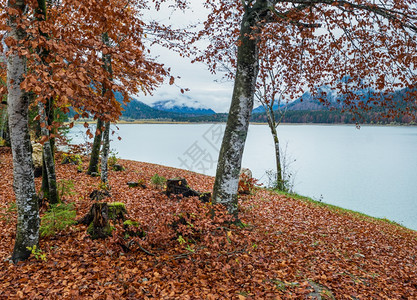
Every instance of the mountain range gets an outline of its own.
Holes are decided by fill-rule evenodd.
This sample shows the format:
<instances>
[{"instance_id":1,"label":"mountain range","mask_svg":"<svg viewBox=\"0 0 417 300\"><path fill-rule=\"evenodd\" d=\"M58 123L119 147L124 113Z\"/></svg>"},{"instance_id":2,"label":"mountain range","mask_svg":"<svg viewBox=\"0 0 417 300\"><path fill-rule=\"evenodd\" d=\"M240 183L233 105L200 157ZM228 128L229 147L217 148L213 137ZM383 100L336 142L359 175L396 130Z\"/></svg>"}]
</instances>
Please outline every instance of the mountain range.
<instances>
[{"instance_id":1,"label":"mountain range","mask_svg":"<svg viewBox=\"0 0 417 300\"><path fill-rule=\"evenodd\" d=\"M200 103L191 99L186 99L186 102L181 102L174 100L163 100L155 102L151 106L132 98L130 102L122 107L124 108L122 118L127 120L148 119L152 119L191 122L225 122L227 119L227 113L216 113L211 109L205 107ZM306 92L300 97L294 101L287 104L281 105L281 107L286 106L286 114L283 122L302 123L355 123L355 121L349 113L342 114L339 110L334 111L330 111L329 107L321 103L317 96L312 95L310 92ZM340 108L340 104L337 101L338 98L343 100L343 96L338 96L329 88L324 86L319 88L319 94L324 95L326 100L334 107ZM265 110L262 106L258 106L253 110L252 119L253 122L266 122ZM359 90L355 92L361 99L366 100L378 94L373 91ZM401 103L406 91L401 90L394 93L394 99L396 103ZM116 95L116 99L121 100L121 95ZM278 105L275 105L274 110L277 111ZM371 115L368 122L373 120Z\"/></svg>"},{"instance_id":2,"label":"mountain range","mask_svg":"<svg viewBox=\"0 0 417 300\"><path fill-rule=\"evenodd\" d=\"M164 100L155 102L151 106L133 98L132 98L130 102L122 105L124 110L122 116L125 119L154 119L177 120L191 118L201 116L207 116L217 114L212 109L206 108L196 101L190 101L191 106L187 105L184 103L179 103L174 100Z\"/></svg>"},{"instance_id":3,"label":"mountain range","mask_svg":"<svg viewBox=\"0 0 417 300\"><path fill-rule=\"evenodd\" d=\"M275 112L278 108L286 107L286 110L293 111L311 111L326 110L329 108L319 101L318 97L314 96L309 92L305 92L304 94L297 99L291 102L276 103L272 106ZM337 96L334 91L333 92L329 86L323 86L318 89L318 94L325 95L326 100L336 106L337 100ZM264 107L261 105L252 110L254 114L259 113L264 113L265 111Z\"/></svg>"}]
</instances>

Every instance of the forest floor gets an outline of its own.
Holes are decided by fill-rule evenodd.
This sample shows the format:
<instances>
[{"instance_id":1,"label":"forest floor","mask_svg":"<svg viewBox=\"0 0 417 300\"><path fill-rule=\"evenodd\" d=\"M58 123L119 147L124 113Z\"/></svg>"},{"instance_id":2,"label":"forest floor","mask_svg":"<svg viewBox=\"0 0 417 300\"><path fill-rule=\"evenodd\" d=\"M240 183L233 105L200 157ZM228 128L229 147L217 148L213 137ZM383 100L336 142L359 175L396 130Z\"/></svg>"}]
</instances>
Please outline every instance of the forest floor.
<instances>
[{"instance_id":1,"label":"forest floor","mask_svg":"<svg viewBox=\"0 0 417 300\"><path fill-rule=\"evenodd\" d=\"M417 232L384 221L294 198L261 188L254 190L251 195L241 196L239 201L242 226L227 225L226 216L219 208L212 218L213 205L201 203L197 197L188 198L168 197L150 183L151 177L156 174L167 178L184 177L192 188L201 191L211 191L214 178L183 170L134 161L120 160L126 171L110 172L111 197L101 201L125 203L130 219L138 221L146 237L128 237L121 226L117 226L111 238L100 240L91 240L84 225L74 225L54 236L41 238L39 246L47 261L31 256L27 261L14 265L9 262L14 242L16 221L16 211L13 201L11 156L9 148L0 148L0 299L151 299L379 299L417 299ZM89 197L90 193L99 186L100 179L77 172L77 166L57 163L57 176L59 181L74 182L73 194L63 197L65 202L74 202L78 220L87 213L93 202ZM146 184L147 188L129 188L126 183L140 180ZM83 160L83 169L87 169L87 161ZM40 179L35 179L39 190ZM46 212L43 206L41 216Z\"/></svg>"}]
</instances>

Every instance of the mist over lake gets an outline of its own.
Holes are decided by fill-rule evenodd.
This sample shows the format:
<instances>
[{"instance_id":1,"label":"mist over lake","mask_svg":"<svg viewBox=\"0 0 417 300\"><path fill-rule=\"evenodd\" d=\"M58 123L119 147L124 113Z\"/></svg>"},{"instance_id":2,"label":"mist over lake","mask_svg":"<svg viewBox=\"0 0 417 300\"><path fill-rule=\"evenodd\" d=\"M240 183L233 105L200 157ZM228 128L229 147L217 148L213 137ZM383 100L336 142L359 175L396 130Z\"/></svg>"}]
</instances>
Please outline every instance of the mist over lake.
<instances>
[{"instance_id":1,"label":"mist over lake","mask_svg":"<svg viewBox=\"0 0 417 300\"><path fill-rule=\"evenodd\" d=\"M285 150L290 172L293 174L295 192L321 201L357 211L377 217L384 217L397 222L407 227L417 230L417 127L363 126L359 129L352 125L343 126L339 125L326 126L320 125L279 125L278 130L281 146ZM120 124L112 138L111 148L115 150L119 158L148 162L191 170L213 176L215 175L217 158L225 125L221 124ZM268 181L265 171L276 168L272 136L267 125L250 125L242 166L251 169L254 176L264 183ZM83 126L75 126L70 133L74 143L84 142ZM118 141L117 135L123 139Z\"/></svg>"}]
</instances>

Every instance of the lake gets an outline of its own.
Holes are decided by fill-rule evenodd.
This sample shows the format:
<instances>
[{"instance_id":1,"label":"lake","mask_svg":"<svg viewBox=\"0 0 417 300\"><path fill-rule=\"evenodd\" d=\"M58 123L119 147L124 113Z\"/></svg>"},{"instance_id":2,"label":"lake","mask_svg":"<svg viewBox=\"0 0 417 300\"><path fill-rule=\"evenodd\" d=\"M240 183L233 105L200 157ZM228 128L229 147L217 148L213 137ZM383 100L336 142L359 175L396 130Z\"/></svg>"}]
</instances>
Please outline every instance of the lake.
<instances>
[{"instance_id":1,"label":"lake","mask_svg":"<svg viewBox=\"0 0 417 300\"><path fill-rule=\"evenodd\" d=\"M328 203L374 216L387 218L417 231L417 127L363 126L359 129L352 125L279 125L278 132L282 148L284 148L293 180L295 192ZM121 124L112 139L111 148L117 152L118 157L186 169L214 176L216 169L216 162L225 124ZM265 170L275 169L275 161L272 137L267 125L250 125L242 166L251 169L254 176L265 184L268 180ZM83 126L75 126L71 131L74 143L83 142ZM117 135L123 139L118 141Z\"/></svg>"}]
</instances>

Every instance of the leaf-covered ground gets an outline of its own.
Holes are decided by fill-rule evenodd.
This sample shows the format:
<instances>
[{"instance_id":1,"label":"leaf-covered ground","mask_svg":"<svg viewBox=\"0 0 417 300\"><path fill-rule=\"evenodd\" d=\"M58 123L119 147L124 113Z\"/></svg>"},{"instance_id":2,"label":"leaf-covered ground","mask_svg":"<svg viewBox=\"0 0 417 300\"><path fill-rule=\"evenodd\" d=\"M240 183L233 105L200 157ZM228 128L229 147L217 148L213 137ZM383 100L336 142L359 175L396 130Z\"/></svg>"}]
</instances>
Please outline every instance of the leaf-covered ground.
<instances>
[{"instance_id":1,"label":"leaf-covered ground","mask_svg":"<svg viewBox=\"0 0 417 300\"><path fill-rule=\"evenodd\" d=\"M190 172L146 163L122 160L121 164L127 169L122 172L110 172L111 198L105 201L125 202L130 219L138 221L147 237L131 239L130 252L121 248L119 244L125 242L118 226L113 238L102 240L91 240L87 235L85 225L75 225L55 236L41 239L40 248L46 255L47 262L31 257L28 261L14 265L8 262L14 242L16 216L13 207L11 156L8 148L0 148L0 298L47 299L148 299L307 299L312 297L326 299L417 299L417 232L382 221L360 216L349 212L338 211L306 201L297 200L262 189L240 199L242 227L225 225L222 212L218 211L214 220L210 217L211 205L200 203L197 198L185 199L169 198L150 185L150 179L155 173L168 178L181 176L186 178L192 188L210 192L214 178ZM57 164L58 179L72 180L75 184L74 195L66 197L66 202L74 202L79 219L87 213L92 203L88 195L98 187L99 180L77 172L77 166ZM143 179L148 188L128 188L125 182ZM183 222L177 222L182 215Z\"/></svg>"}]
</instances>

